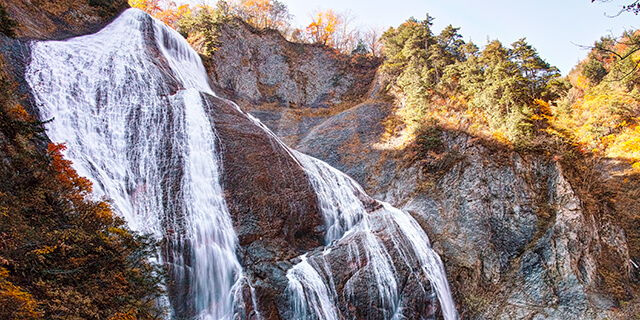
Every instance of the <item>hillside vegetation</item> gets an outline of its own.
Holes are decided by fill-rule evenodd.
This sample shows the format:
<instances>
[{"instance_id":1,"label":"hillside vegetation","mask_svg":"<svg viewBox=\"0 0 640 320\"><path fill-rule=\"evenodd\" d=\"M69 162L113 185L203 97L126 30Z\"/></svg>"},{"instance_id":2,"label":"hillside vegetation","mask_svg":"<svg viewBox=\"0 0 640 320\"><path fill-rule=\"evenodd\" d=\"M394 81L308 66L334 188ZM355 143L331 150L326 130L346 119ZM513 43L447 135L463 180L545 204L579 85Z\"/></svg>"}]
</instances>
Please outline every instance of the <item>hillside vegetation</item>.
<instances>
[{"instance_id":1,"label":"hillside vegetation","mask_svg":"<svg viewBox=\"0 0 640 320\"><path fill-rule=\"evenodd\" d=\"M509 45L493 40L482 47L464 41L460 29L450 25L436 35L432 29L433 18L429 16L424 20L410 19L396 28L391 28L372 41L376 35L349 27L348 17L330 10L312 13L313 22L304 30L290 28L291 17L285 5L276 0L219 1L215 7L180 5L170 2L161 5L157 0L131 0L130 4L155 16L180 32L202 55L211 55L219 46L220 26L238 18L258 29L276 29L291 41L324 45L350 55L379 55L386 59L381 69L389 81L389 89L393 89L405 107L403 119L416 133L424 125L437 124L442 127L464 131L521 150L543 147L558 139L576 147L579 152L626 160L640 170L640 129L635 121L638 116L638 68L640 40L638 35L626 34L619 39L608 37L596 42L588 58L577 66L568 77L561 77L559 71L539 56L535 48L523 38Z\"/></svg>"},{"instance_id":2,"label":"hillside vegetation","mask_svg":"<svg viewBox=\"0 0 640 320\"><path fill-rule=\"evenodd\" d=\"M3 164L0 169L0 266L0 319L158 319L161 313L156 307L156 298L160 295L161 271L148 260L156 255L156 244L151 238L134 233L127 228L124 221L113 213L108 202L91 199L91 182L75 173L70 162L62 157L64 145L48 144L46 151L41 150L46 140L41 122L34 119L18 104L12 89L12 83L5 74L1 76L0 85L3 95L0 101L0 152Z\"/></svg>"},{"instance_id":3,"label":"hillside vegetation","mask_svg":"<svg viewBox=\"0 0 640 320\"><path fill-rule=\"evenodd\" d=\"M457 28L449 26L436 36L431 29L431 17L423 21L410 19L398 27L389 29L383 36L385 61L380 70L389 77L389 88L395 93L402 105L397 114L407 126L405 160L424 163L424 175L437 180L438 176L432 171L447 160L447 155L438 153L442 146L442 131L463 132L479 139L496 150L512 150L561 163L572 186L579 195L587 212L601 225L613 224L621 226L625 231L632 260L640 259L640 215L637 210L640 170L640 128L638 122L640 116L638 70L640 42L637 33L623 35L620 39L604 38L596 42L588 58L577 66L568 77L561 77L557 69L544 61L524 38L506 47L495 39L480 49L474 44L463 42ZM627 282L627 268L618 268L607 248L599 253L601 287L622 302L630 299L635 286Z\"/></svg>"},{"instance_id":4,"label":"hillside vegetation","mask_svg":"<svg viewBox=\"0 0 640 320\"><path fill-rule=\"evenodd\" d=\"M617 175L621 181L609 185L607 191L594 189L597 174L576 182L576 187L585 186L585 196L605 200L597 194L629 195L640 169L640 129L638 121L640 114L640 49L640 34L630 32L618 38L606 37L596 41L587 59L576 66L568 76L562 78L558 69L546 62L524 38L507 46L495 39L481 47L471 42L465 42L459 28L449 25L436 35L432 28L433 17L428 15L425 20L409 19L398 27L390 28L374 40L368 39L372 35L349 27L347 17L331 10L312 13L313 21L304 31L290 28L291 17L285 5L276 0L219 1L215 7L168 4L162 5L156 0L131 0L130 5L146 11L178 30L202 54L206 56L217 50L220 26L238 18L258 29L275 29L292 41L322 45L353 56L379 55L385 60L379 70L387 82L387 89L398 101L401 107L397 109L398 120L387 121L390 132L403 129L409 160L417 161L438 145L438 132L442 130L459 131L475 136L492 145L523 152L531 152L561 161L581 172L593 171L600 159L613 159L617 165ZM629 212L624 221L639 221L635 213ZM631 239L637 232L633 227L627 226ZM636 250L634 256L640 259L640 250Z\"/></svg>"},{"instance_id":5,"label":"hillside vegetation","mask_svg":"<svg viewBox=\"0 0 640 320\"><path fill-rule=\"evenodd\" d=\"M640 71L637 66L640 61L640 33L626 33L619 39L605 37L596 42L588 57L577 66L568 77L572 87L567 94L552 104L550 123L556 128L558 134L565 134L582 145L586 150L605 157L624 159L631 163L636 171L640 171L640 127L638 122L640 114Z\"/></svg>"},{"instance_id":6,"label":"hillside vegetation","mask_svg":"<svg viewBox=\"0 0 640 320\"><path fill-rule=\"evenodd\" d=\"M106 200L97 200L91 195L92 185L87 179L79 176L63 156L65 145L48 143L42 122L31 115L21 106L24 97L18 89L19 85L9 73L10 67L0 54L0 164L0 319L160 319L163 313L156 300L162 293L163 272L150 260L157 256L157 243L150 237L133 232L127 228L123 219L117 217ZM21 20L13 20L0 4L0 40L3 44L16 43L5 36L25 36L26 28L21 28Z\"/></svg>"}]
</instances>

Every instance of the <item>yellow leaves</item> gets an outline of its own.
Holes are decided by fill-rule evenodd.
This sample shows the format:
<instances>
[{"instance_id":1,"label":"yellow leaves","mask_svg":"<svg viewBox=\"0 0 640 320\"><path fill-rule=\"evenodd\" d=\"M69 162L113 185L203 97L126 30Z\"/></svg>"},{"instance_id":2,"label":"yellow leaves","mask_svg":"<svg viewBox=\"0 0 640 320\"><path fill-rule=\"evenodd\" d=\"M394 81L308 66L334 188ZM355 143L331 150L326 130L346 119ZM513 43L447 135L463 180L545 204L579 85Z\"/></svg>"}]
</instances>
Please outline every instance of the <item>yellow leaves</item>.
<instances>
[{"instance_id":1,"label":"yellow leaves","mask_svg":"<svg viewBox=\"0 0 640 320\"><path fill-rule=\"evenodd\" d=\"M546 119L546 117L539 115L535 114L531 116L531 119L534 120L542 120Z\"/></svg>"},{"instance_id":2,"label":"yellow leaves","mask_svg":"<svg viewBox=\"0 0 640 320\"><path fill-rule=\"evenodd\" d=\"M23 320L30 319L37 319L41 316L37 310L37 303L28 292L8 281L9 274L8 269L0 268L0 307L0 318L5 319Z\"/></svg>"},{"instance_id":3,"label":"yellow leaves","mask_svg":"<svg viewBox=\"0 0 640 320\"><path fill-rule=\"evenodd\" d=\"M38 261L39 263L43 263L48 259L47 254L48 255L54 251L57 247L58 246L44 246L44 247L27 252L27 256L33 259Z\"/></svg>"},{"instance_id":4,"label":"yellow leaves","mask_svg":"<svg viewBox=\"0 0 640 320\"><path fill-rule=\"evenodd\" d=\"M236 15L256 28L265 29L270 29L283 30L288 27L291 16L288 12L286 5L276 0L241 0L233 9Z\"/></svg>"},{"instance_id":5,"label":"yellow leaves","mask_svg":"<svg viewBox=\"0 0 640 320\"><path fill-rule=\"evenodd\" d=\"M572 84L576 87L583 90L587 89L589 85L589 81L584 75L580 74L575 78L575 80Z\"/></svg>"},{"instance_id":6,"label":"yellow leaves","mask_svg":"<svg viewBox=\"0 0 640 320\"><path fill-rule=\"evenodd\" d=\"M17 120L22 121L32 121L33 117L29 115L26 111L21 105L17 105L16 107L10 109L8 113L10 116Z\"/></svg>"},{"instance_id":7,"label":"yellow leaves","mask_svg":"<svg viewBox=\"0 0 640 320\"><path fill-rule=\"evenodd\" d=\"M617 137L613 134L611 134L601 138L601 143L605 148L611 145L615 142L616 138Z\"/></svg>"},{"instance_id":8,"label":"yellow leaves","mask_svg":"<svg viewBox=\"0 0 640 320\"><path fill-rule=\"evenodd\" d=\"M544 114L545 115L551 115L552 113L549 102L545 101L541 99L535 99L534 101L534 105L536 106L540 113Z\"/></svg>"},{"instance_id":9,"label":"yellow leaves","mask_svg":"<svg viewBox=\"0 0 640 320\"><path fill-rule=\"evenodd\" d=\"M158 19L162 21L170 27L175 28L177 22L182 16L189 15L192 13L190 6L187 4L177 6L174 2L170 2L168 6L165 10L161 10L157 12L154 16Z\"/></svg>"},{"instance_id":10,"label":"yellow leaves","mask_svg":"<svg viewBox=\"0 0 640 320\"><path fill-rule=\"evenodd\" d=\"M106 202L99 202L95 208L94 209L94 213L95 217L101 220L109 220L113 218L114 216L113 212L110 205Z\"/></svg>"},{"instance_id":11,"label":"yellow leaves","mask_svg":"<svg viewBox=\"0 0 640 320\"><path fill-rule=\"evenodd\" d=\"M337 28L345 22L342 16L331 10L325 11L317 11L312 14L312 23L307 26L306 30L313 42L323 44L333 47L338 43L334 37L335 33L336 35Z\"/></svg>"},{"instance_id":12,"label":"yellow leaves","mask_svg":"<svg viewBox=\"0 0 640 320\"><path fill-rule=\"evenodd\" d=\"M126 239L130 239L134 236L129 231L123 228L117 227L112 227L108 229L108 230L110 234L118 236L114 238Z\"/></svg>"},{"instance_id":13,"label":"yellow leaves","mask_svg":"<svg viewBox=\"0 0 640 320\"><path fill-rule=\"evenodd\" d=\"M501 132L500 132L497 131L492 133L493 138L498 142L505 145L510 145L510 141L508 137L506 136Z\"/></svg>"},{"instance_id":14,"label":"yellow leaves","mask_svg":"<svg viewBox=\"0 0 640 320\"><path fill-rule=\"evenodd\" d=\"M137 8L146 12L151 15L154 15L160 11L161 11L161 9L159 5L159 0L129 0L129 5L133 8Z\"/></svg>"},{"instance_id":15,"label":"yellow leaves","mask_svg":"<svg viewBox=\"0 0 640 320\"><path fill-rule=\"evenodd\" d=\"M57 247L58 246L44 246L43 248L34 250L33 249L32 253L42 256L42 255L46 255L53 252Z\"/></svg>"},{"instance_id":16,"label":"yellow leaves","mask_svg":"<svg viewBox=\"0 0 640 320\"><path fill-rule=\"evenodd\" d=\"M173 1L167 2L161 7L159 0L129 0L129 5L134 8L137 8L162 21L169 26L175 28L178 20L183 16L191 14L192 10L188 4L184 4L179 6Z\"/></svg>"},{"instance_id":17,"label":"yellow leaves","mask_svg":"<svg viewBox=\"0 0 640 320\"><path fill-rule=\"evenodd\" d=\"M273 3L269 0L248 0L241 3L241 8L247 16L246 21L251 24L255 26L260 28L264 28L271 24L271 22L268 16L268 13L273 10Z\"/></svg>"}]
</instances>

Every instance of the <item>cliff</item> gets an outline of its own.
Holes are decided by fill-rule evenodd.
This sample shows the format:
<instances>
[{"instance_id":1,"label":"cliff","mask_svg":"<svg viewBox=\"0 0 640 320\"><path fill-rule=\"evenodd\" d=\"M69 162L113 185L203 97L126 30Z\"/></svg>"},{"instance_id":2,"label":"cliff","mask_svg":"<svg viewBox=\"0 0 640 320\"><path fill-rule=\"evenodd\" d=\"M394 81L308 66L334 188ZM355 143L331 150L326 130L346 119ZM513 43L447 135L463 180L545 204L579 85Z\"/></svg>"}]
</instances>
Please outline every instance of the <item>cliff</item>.
<instances>
[{"instance_id":1,"label":"cliff","mask_svg":"<svg viewBox=\"0 0 640 320\"><path fill-rule=\"evenodd\" d=\"M380 89L386 86L382 77L375 78L370 69L359 73L368 76L361 83L369 85L358 98L343 100L324 109L322 117L315 112L313 103L288 105L278 92L257 89L270 82L264 80L305 73L307 65L298 63L303 57L312 62L323 59L324 55L312 54L315 47L287 43L272 34L259 33L242 26L226 29L223 43L208 69L213 82L221 83L218 74L229 74L222 61L244 61L246 72L235 76L251 78L246 82L227 81L225 89L236 95L253 96L253 104L240 104L244 109L258 118L294 148L323 160L351 176L376 198L408 211L418 220L443 258L463 318L486 319L502 318L561 319L625 319L635 312L638 272L629 259L637 259L639 252L629 249L628 241L635 243L638 234L633 224L636 214L632 207L635 179L621 177L620 168L605 163L621 163L607 160L599 164L593 159L578 156L573 158L541 151L516 152L509 147L457 131L438 127L427 133L428 146L407 140L406 127L397 113L403 109L402 97ZM337 86L329 92L348 92L350 82L326 82L339 74L334 71L318 81ZM266 48L278 55L273 68L265 68L267 59L248 53L263 52ZM296 81L298 89L315 88L315 82ZM284 49L292 46L308 48L294 51ZM348 73L341 78L351 79ZM572 147L566 146L567 155Z\"/></svg>"},{"instance_id":2,"label":"cliff","mask_svg":"<svg viewBox=\"0 0 640 320\"><path fill-rule=\"evenodd\" d=\"M205 59L213 89L221 96L237 102L243 109L258 117L286 143L293 145L311 129L332 115L351 106L358 101L362 101L370 87L381 59L362 56L351 57L340 54L333 49L321 46L287 42L276 30L260 31L237 19L232 22L222 25L219 40L222 45L209 58Z\"/></svg>"}]
</instances>

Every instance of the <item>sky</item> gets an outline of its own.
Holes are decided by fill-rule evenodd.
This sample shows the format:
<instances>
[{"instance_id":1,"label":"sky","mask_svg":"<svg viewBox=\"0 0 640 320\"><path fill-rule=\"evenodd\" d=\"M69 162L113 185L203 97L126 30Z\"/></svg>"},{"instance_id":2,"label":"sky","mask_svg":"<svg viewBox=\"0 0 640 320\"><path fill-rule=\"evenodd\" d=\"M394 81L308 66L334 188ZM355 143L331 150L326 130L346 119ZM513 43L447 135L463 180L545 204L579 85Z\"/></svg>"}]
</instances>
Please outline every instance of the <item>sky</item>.
<instances>
[{"instance_id":1,"label":"sky","mask_svg":"<svg viewBox=\"0 0 640 320\"><path fill-rule=\"evenodd\" d=\"M293 26L304 27L310 23L309 12L318 9L324 10L332 9L338 12L349 12L354 18L353 26L358 26L366 30L369 26L383 28L396 27L412 16L419 20L425 19L427 13L435 18L433 30L437 33L449 24L459 27L465 41L471 40L480 47L484 46L488 39L501 41L504 45L508 45L523 37L538 50L539 55L549 63L559 68L563 75L567 75L576 64L587 56L589 50L582 47L591 45L602 36L610 35L617 37L625 30L632 30L640 28L640 17L628 12L614 18L605 16L617 14L621 6L631 0L612 0L607 3L591 3L591 0L494 0L488 1L466 0L278 0L288 6L289 11L294 17Z\"/></svg>"}]
</instances>

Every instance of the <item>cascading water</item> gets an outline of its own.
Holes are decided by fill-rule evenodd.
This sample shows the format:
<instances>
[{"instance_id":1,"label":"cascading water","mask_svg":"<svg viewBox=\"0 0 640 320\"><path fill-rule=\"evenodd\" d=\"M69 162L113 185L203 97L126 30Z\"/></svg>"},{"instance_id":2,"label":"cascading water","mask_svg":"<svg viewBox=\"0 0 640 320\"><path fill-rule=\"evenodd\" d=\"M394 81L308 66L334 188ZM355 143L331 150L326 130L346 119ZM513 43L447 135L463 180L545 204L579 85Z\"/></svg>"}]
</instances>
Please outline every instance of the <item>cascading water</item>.
<instances>
[{"instance_id":1,"label":"cascading water","mask_svg":"<svg viewBox=\"0 0 640 320\"><path fill-rule=\"evenodd\" d=\"M216 146L216 132L205 113L201 93L213 94L200 58L176 32L138 10L130 9L98 33L62 41L36 42L32 43L32 58L25 77L32 89L41 119L55 119L47 124L48 137L55 142L65 142L68 147L65 156L72 161L77 172L93 181L95 194L111 199L115 210L123 216L134 230L150 233L167 241L162 257L174 284L169 288L174 318L231 319L235 310L241 310L242 285L250 288L253 307L258 317L256 294L249 279L243 275L235 253L238 242L220 185L219 169L221 164ZM419 287L429 282L436 292L445 320L457 318L440 258L430 248L427 236L410 215L384 204L370 208L362 203L368 199L361 187L350 178L320 161L284 148L305 170L316 192L325 221L327 245L323 252L304 255L299 263L287 272L292 310L291 319L341 319L339 296L346 295L349 302L357 300L363 274L370 274L365 286L372 288L368 293L381 310L380 319L402 319L405 304L399 274L408 268L412 277L426 280L417 281ZM338 293L335 262L329 257L346 247L346 265L353 269L352 277L345 281ZM434 301L425 287L424 300ZM272 134L256 120L256 124Z\"/></svg>"},{"instance_id":2,"label":"cascading water","mask_svg":"<svg viewBox=\"0 0 640 320\"><path fill-rule=\"evenodd\" d=\"M305 169L318 195L327 230L326 237L327 246L321 256L313 262L306 256L287 273L295 318L306 319L342 319L338 315L340 311L334 298L339 296L334 284L331 267L325 257L330 256L335 247L346 244L349 253L347 261L343 261L343 265L354 266L371 271L374 277L377 292L372 295L383 310L383 318L388 319L403 319L402 298L399 289L399 275L392 256L399 255L412 272L424 275L436 292L442 311L443 317L447 320L457 319L457 315L442 263L438 255L431 249L429 239L415 220L408 214L385 203L374 212L368 213L360 198L365 194L360 186L349 177L319 160L296 152L295 155ZM345 286L346 295L355 296L354 285L351 278ZM384 243L383 239L391 239L391 244Z\"/></svg>"},{"instance_id":3,"label":"cascading water","mask_svg":"<svg viewBox=\"0 0 640 320\"><path fill-rule=\"evenodd\" d=\"M73 161L75 170L94 181L95 193L112 199L114 209L125 217L132 229L153 234L169 241L164 256L176 285L173 304L174 317L194 316L205 319L227 319L232 317L232 287L240 276L241 269L235 254L237 241L219 182L219 160L215 148L215 132L204 113L200 91L212 94L200 59L179 34L139 10L130 9L98 33L62 41L36 42L32 44L32 60L27 71L26 78L32 89L42 119L55 119L46 126L51 141L67 143L68 150L65 156Z\"/></svg>"}]
</instances>

